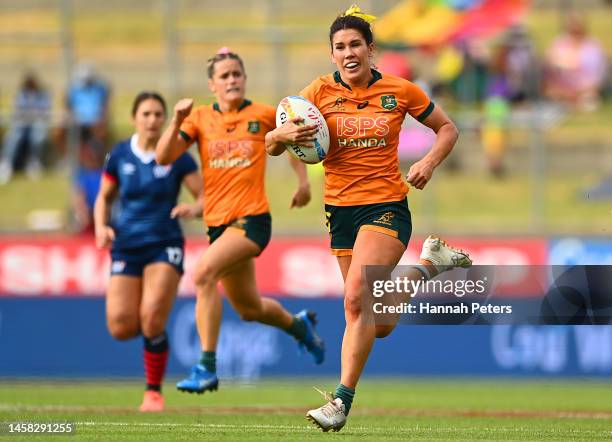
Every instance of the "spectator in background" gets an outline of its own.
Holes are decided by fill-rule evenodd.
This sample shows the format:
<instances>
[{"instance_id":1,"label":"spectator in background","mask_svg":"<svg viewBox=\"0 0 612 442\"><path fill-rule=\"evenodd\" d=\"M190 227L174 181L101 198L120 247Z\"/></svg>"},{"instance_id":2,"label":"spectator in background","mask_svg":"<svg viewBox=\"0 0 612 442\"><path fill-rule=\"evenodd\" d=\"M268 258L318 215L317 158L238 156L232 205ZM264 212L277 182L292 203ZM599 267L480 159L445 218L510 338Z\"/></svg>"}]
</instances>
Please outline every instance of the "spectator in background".
<instances>
[{"instance_id":1,"label":"spectator in background","mask_svg":"<svg viewBox=\"0 0 612 442\"><path fill-rule=\"evenodd\" d=\"M49 94L41 85L33 73L27 73L24 77L22 85L16 95L13 112L9 129L4 140L0 165L0 184L6 184L11 180L17 160L23 152L23 147L27 151L26 172L30 178L38 178L42 169L42 157L44 145L48 134L50 110L51 105Z\"/></svg>"},{"instance_id":2,"label":"spectator in background","mask_svg":"<svg viewBox=\"0 0 612 442\"><path fill-rule=\"evenodd\" d=\"M108 134L108 107L110 91L106 83L96 75L92 65L88 63L81 63L75 70L73 83L70 87L67 96L67 106L73 123L77 125L79 129L86 128L90 130L89 134L93 137L99 140L105 141Z\"/></svg>"},{"instance_id":3,"label":"spectator in background","mask_svg":"<svg viewBox=\"0 0 612 442\"><path fill-rule=\"evenodd\" d=\"M108 115L109 89L105 82L96 75L92 66L88 63L81 63L75 70L73 83L70 87L66 98L66 102L70 115L70 124L76 132L77 147L75 152L76 156L76 166L73 173L72 203L74 228L78 233L93 234L94 229L93 218L94 204L102 174L103 163L108 135Z\"/></svg>"},{"instance_id":4,"label":"spectator in background","mask_svg":"<svg viewBox=\"0 0 612 442\"><path fill-rule=\"evenodd\" d=\"M522 103L536 98L538 94L538 81L540 68L533 44L525 28L520 25L516 25L507 32L498 49L498 56L500 59L496 61L505 78L509 101L513 103Z\"/></svg>"},{"instance_id":5,"label":"spectator in background","mask_svg":"<svg viewBox=\"0 0 612 442\"><path fill-rule=\"evenodd\" d=\"M486 97L486 91L489 72L489 66L491 55L488 47L484 39L473 38L458 45L456 49L462 52L463 56L463 60L460 73L450 84L453 95L462 103L481 103Z\"/></svg>"},{"instance_id":6,"label":"spectator in background","mask_svg":"<svg viewBox=\"0 0 612 442\"><path fill-rule=\"evenodd\" d=\"M480 132L481 140L491 174L497 178L501 178L504 174L503 158L508 144L508 126L512 108L537 97L538 71L539 69L533 46L525 29L521 26L512 27L493 49L491 54L484 106L484 120Z\"/></svg>"},{"instance_id":7,"label":"spectator in background","mask_svg":"<svg viewBox=\"0 0 612 442\"><path fill-rule=\"evenodd\" d=\"M544 90L547 97L583 111L593 111L598 108L600 100L600 93L605 81L607 68L605 55L599 41L589 36L584 18L575 12L571 12L567 17L564 26L564 32L554 40L547 54Z\"/></svg>"},{"instance_id":8,"label":"spectator in background","mask_svg":"<svg viewBox=\"0 0 612 442\"><path fill-rule=\"evenodd\" d=\"M90 127L82 126L79 131L78 165L73 174L73 184L71 197L73 214L74 230L79 233L84 234L94 234L93 212L96 196L98 192L102 175L104 158L106 149L102 141L92 136Z\"/></svg>"}]
</instances>

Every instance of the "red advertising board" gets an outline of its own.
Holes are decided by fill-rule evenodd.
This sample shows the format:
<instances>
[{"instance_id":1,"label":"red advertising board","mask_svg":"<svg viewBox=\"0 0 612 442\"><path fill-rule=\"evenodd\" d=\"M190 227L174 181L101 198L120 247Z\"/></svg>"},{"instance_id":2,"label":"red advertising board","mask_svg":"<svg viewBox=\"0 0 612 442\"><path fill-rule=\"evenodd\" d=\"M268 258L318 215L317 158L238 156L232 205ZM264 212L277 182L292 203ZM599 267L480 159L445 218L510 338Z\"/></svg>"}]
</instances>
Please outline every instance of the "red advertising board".
<instances>
[{"instance_id":1,"label":"red advertising board","mask_svg":"<svg viewBox=\"0 0 612 442\"><path fill-rule=\"evenodd\" d=\"M92 239L80 237L3 237L0 241L0 295L21 296L59 296L82 295L101 296L104 291L109 272L110 261L108 251L96 249ZM337 297L342 295L342 279L335 257L329 253L327 238L322 237L275 238L257 261L257 282L262 294L301 297ZM507 239L451 238L452 244L469 251L476 264L522 266L547 264L546 240L519 238ZM207 242L203 239L188 238L185 254L185 273L180 288L180 296L193 296L194 290L192 271L198 257L206 247ZM422 238L414 238L400 264L412 264L418 260Z\"/></svg>"}]
</instances>

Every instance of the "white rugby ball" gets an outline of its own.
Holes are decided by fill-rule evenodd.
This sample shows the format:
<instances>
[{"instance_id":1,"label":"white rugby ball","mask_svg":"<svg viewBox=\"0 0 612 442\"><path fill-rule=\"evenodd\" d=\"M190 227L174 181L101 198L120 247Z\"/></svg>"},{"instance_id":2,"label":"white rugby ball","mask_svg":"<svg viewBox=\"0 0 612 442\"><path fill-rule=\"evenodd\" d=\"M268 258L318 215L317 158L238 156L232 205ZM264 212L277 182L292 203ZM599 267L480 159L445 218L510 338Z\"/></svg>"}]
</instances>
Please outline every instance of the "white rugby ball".
<instances>
[{"instance_id":1,"label":"white rugby ball","mask_svg":"<svg viewBox=\"0 0 612 442\"><path fill-rule=\"evenodd\" d=\"M286 144L287 151L298 159L307 164L313 164L321 162L325 157L329 149L330 140L328 127L322 114L316 106L303 97L299 96L289 96L282 99L277 108L276 115L276 123L278 127L296 117L301 117L306 125L317 125L319 130L315 135L314 143L315 147L305 147L298 144Z\"/></svg>"}]
</instances>

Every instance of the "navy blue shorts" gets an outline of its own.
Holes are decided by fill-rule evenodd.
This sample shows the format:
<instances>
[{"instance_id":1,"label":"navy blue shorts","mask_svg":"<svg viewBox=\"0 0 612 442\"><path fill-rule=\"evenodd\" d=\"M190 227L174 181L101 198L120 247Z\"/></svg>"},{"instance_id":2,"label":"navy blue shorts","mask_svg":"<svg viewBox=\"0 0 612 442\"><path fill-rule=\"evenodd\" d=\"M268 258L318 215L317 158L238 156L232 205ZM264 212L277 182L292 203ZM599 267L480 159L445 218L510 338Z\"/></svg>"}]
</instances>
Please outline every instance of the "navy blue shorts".
<instances>
[{"instance_id":1,"label":"navy blue shorts","mask_svg":"<svg viewBox=\"0 0 612 442\"><path fill-rule=\"evenodd\" d=\"M124 275L141 277L145 266L153 263L164 262L173 266L180 275L183 275L184 246L184 242L180 241L160 244L154 244L144 247L129 249L111 250L111 275Z\"/></svg>"}]
</instances>

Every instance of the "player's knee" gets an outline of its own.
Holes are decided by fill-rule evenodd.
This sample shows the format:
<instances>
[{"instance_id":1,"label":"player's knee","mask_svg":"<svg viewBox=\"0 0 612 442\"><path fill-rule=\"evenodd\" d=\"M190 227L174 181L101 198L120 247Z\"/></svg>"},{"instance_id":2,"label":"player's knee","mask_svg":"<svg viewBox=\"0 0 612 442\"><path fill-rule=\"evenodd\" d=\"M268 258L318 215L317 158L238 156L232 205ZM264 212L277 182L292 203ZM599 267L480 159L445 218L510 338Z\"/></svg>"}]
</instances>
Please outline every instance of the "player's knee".
<instances>
[{"instance_id":1,"label":"player's knee","mask_svg":"<svg viewBox=\"0 0 612 442\"><path fill-rule=\"evenodd\" d=\"M142 333L146 336L157 336L163 332L165 328L165 321L163 312L159 309L153 308L142 313L141 318L141 325Z\"/></svg>"},{"instance_id":2,"label":"player's knee","mask_svg":"<svg viewBox=\"0 0 612 442\"><path fill-rule=\"evenodd\" d=\"M203 287L213 286L216 285L218 278L217 271L211 264L205 263L199 266L198 266L194 273L194 282L196 286Z\"/></svg>"},{"instance_id":3,"label":"player's knee","mask_svg":"<svg viewBox=\"0 0 612 442\"><path fill-rule=\"evenodd\" d=\"M376 338L384 338L390 335L396 326L392 325L377 325L376 328Z\"/></svg>"},{"instance_id":4,"label":"player's knee","mask_svg":"<svg viewBox=\"0 0 612 442\"><path fill-rule=\"evenodd\" d=\"M136 337L140 332L140 325L137 319L130 315L119 315L112 318L108 318L107 325L109 332L114 339L121 340L127 340Z\"/></svg>"},{"instance_id":5,"label":"player's knee","mask_svg":"<svg viewBox=\"0 0 612 442\"><path fill-rule=\"evenodd\" d=\"M361 316L362 310L361 287L361 283L347 283L345 286L344 300L344 304L345 312L347 320L356 320Z\"/></svg>"}]
</instances>

